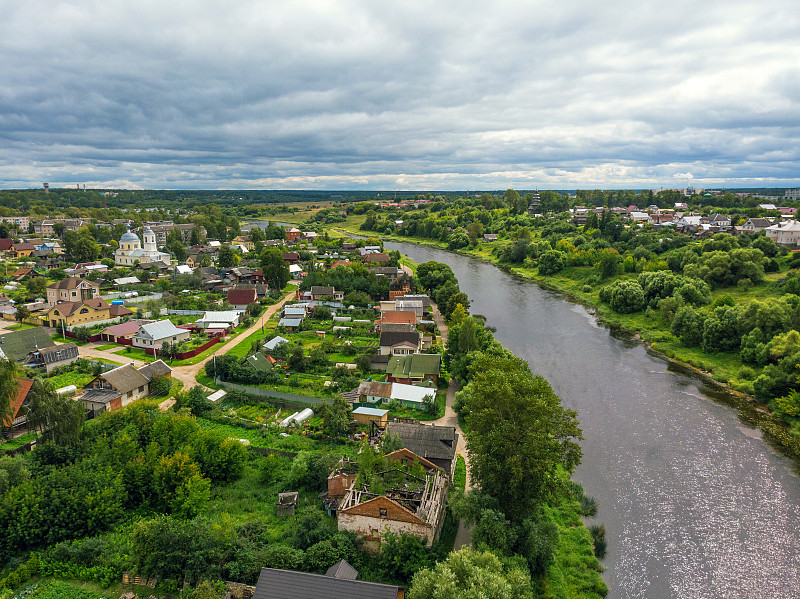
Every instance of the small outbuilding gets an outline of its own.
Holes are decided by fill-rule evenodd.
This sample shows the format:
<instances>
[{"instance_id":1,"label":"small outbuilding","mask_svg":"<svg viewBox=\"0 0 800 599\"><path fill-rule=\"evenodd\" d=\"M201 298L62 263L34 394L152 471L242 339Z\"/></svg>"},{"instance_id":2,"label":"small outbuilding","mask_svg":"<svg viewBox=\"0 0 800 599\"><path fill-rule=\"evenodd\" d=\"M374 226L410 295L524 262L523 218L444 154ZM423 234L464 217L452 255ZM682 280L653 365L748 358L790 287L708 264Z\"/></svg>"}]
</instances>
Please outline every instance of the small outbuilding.
<instances>
[{"instance_id":1,"label":"small outbuilding","mask_svg":"<svg viewBox=\"0 0 800 599\"><path fill-rule=\"evenodd\" d=\"M276 515L279 517L294 516L299 497L299 492L285 492L278 494L278 500L276 503Z\"/></svg>"}]
</instances>

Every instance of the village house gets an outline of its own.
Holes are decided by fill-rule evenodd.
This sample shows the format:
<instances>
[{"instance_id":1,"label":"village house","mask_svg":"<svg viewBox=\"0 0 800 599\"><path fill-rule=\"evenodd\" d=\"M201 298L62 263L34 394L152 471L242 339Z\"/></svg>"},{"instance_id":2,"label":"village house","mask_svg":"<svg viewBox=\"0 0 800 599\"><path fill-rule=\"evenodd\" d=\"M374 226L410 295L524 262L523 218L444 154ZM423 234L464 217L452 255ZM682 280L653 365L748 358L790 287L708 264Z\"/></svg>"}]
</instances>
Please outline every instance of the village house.
<instances>
[{"instance_id":1,"label":"village house","mask_svg":"<svg viewBox=\"0 0 800 599\"><path fill-rule=\"evenodd\" d=\"M772 225L766 229L766 235L778 245L793 246L800 245L800 221L792 220L788 220L777 224Z\"/></svg>"},{"instance_id":2,"label":"village house","mask_svg":"<svg viewBox=\"0 0 800 599\"><path fill-rule=\"evenodd\" d=\"M47 286L47 302L49 306L54 306L59 303L64 302L72 302L100 297L99 296L99 284L79 277L69 277L53 283Z\"/></svg>"},{"instance_id":3,"label":"village house","mask_svg":"<svg viewBox=\"0 0 800 599\"><path fill-rule=\"evenodd\" d=\"M763 218L750 218L742 225L740 229L744 232L751 232L756 233L761 231L765 231L766 229L774 224L771 219Z\"/></svg>"},{"instance_id":4,"label":"village house","mask_svg":"<svg viewBox=\"0 0 800 599\"><path fill-rule=\"evenodd\" d=\"M227 330L232 329L239 325L243 316L243 312L234 310L228 310L226 311L206 311L202 317L196 320L194 324L195 328L208 331L216 329L223 332Z\"/></svg>"},{"instance_id":5,"label":"village house","mask_svg":"<svg viewBox=\"0 0 800 599\"><path fill-rule=\"evenodd\" d=\"M387 382L395 382L407 384L412 384L424 381L432 381L435 385L438 381L441 364L441 354L417 354L402 356L390 356L386 369L387 377Z\"/></svg>"},{"instance_id":6,"label":"village house","mask_svg":"<svg viewBox=\"0 0 800 599\"><path fill-rule=\"evenodd\" d=\"M334 301L342 301L344 297L344 293L340 291L336 291L334 287L330 286L312 286L310 290L304 291L297 290L297 300L314 301L326 299L331 299Z\"/></svg>"},{"instance_id":7,"label":"village house","mask_svg":"<svg viewBox=\"0 0 800 599\"><path fill-rule=\"evenodd\" d=\"M329 568L325 575L289 570L262 568L252 599L403 599L405 595L403 587L357 580L358 572L343 560Z\"/></svg>"},{"instance_id":8,"label":"village house","mask_svg":"<svg viewBox=\"0 0 800 599\"><path fill-rule=\"evenodd\" d=\"M108 341L116 343L123 343L130 340L138 332L141 325L152 321L129 320L131 321L110 326L103 330L101 334L101 339L104 341Z\"/></svg>"},{"instance_id":9,"label":"village house","mask_svg":"<svg viewBox=\"0 0 800 599\"><path fill-rule=\"evenodd\" d=\"M294 241L303 236L303 232L294 227L291 226L286 228L286 240L290 242Z\"/></svg>"},{"instance_id":10,"label":"village house","mask_svg":"<svg viewBox=\"0 0 800 599\"><path fill-rule=\"evenodd\" d=\"M416 330L417 317L414 311L404 311L389 310L382 311L380 317L375 321L377 329L381 331L412 331Z\"/></svg>"},{"instance_id":11,"label":"village house","mask_svg":"<svg viewBox=\"0 0 800 599\"><path fill-rule=\"evenodd\" d=\"M131 338L133 347L149 350L159 351L163 343L176 344L189 339L191 335L191 330L176 327L170 320L161 320L141 325L139 329Z\"/></svg>"},{"instance_id":12,"label":"village house","mask_svg":"<svg viewBox=\"0 0 800 599\"><path fill-rule=\"evenodd\" d=\"M400 331L392 331L382 330L380 335L379 344L379 355L405 355L417 353L422 349L422 337L419 332L415 331L404 332Z\"/></svg>"},{"instance_id":13,"label":"village house","mask_svg":"<svg viewBox=\"0 0 800 599\"><path fill-rule=\"evenodd\" d=\"M226 299L233 309L238 310L246 310L247 306L257 302L258 298L254 287L247 287L243 288L235 287L228 290Z\"/></svg>"},{"instance_id":14,"label":"village house","mask_svg":"<svg viewBox=\"0 0 800 599\"><path fill-rule=\"evenodd\" d=\"M85 388L85 393L79 397L87 411L94 415L123 407L136 400L146 397L149 393L150 382L157 376L171 378L172 369L160 359L138 369L131 363L113 369L101 374L91 381Z\"/></svg>"},{"instance_id":15,"label":"village house","mask_svg":"<svg viewBox=\"0 0 800 599\"><path fill-rule=\"evenodd\" d=\"M396 400L404 407L423 409L427 400L435 399L436 389L398 383L363 381L355 391L359 403L368 404L364 407L372 407Z\"/></svg>"},{"instance_id":16,"label":"village house","mask_svg":"<svg viewBox=\"0 0 800 599\"><path fill-rule=\"evenodd\" d=\"M384 409L365 407L358 407L352 411L354 420L359 424L369 426L373 423L382 429L385 428L388 422L388 410Z\"/></svg>"},{"instance_id":17,"label":"village house","mask_svg":"<svg viewBox=\"0 0 800 599\"><path fill-rule=\"evenodd\" d=\"M385 456L398 465L393 469L372 475L384 478L386 483L384 488L374 490L367 482L353 483L339 504L337 512L338 530L352 532L362 539L367 549L377 550L388 534L410 534L426 540L430 545L437 539L443 525L449 482L447 474L438 466L406 449L402 449ZM414 463L422 467L417 470L411 468Z\"/></svg>"},{"instance_id":18,"label":"village house","mask_svg":"<svg viewBox=\"0 0 800 599\"><path fill-rule=\"evenodd\" d=\"M69 302L63 302L50 307L46 313L46 321L50 327L59 328L77 326L83 326L93 322L108 320L112 318L110 308L112 307L100 297L94 297L96 298Z\"/></svg>"},{"instance_id":19,"label":"village house","mask_svg":"<svg viewBox=\"0 0 800 599\"><path fill-rule=\"evenodd\" d=\"M78 359L79 354L77 344L70 342L43 348L38 348L30 352L23 363L26 367L35 368L43 368L47 373L58 367L70 364Z\"/></svg>"},{"instance_id":20,"label":"village house","mask_svg":"<svg viewBox=\"0 0 800 599\"><path fill-rule=\"evenodd\" d=\"M448 475L452 479L457 459L457 447L459 437L454 427L409 423L389 422L384 435L399 436L404 447L418 455L425 458L443 469Z\"/></svg>"},{"instance_id":21,"label":"village house","mask_svg":"<svg viewBox=\"0 0 800 599\"><path fill-rule=\"evenodd\" d=\"M386 265L391 262L391 258L388 254L380 253L370 253L364 255L363 258L364 263L368 265L373 264L381 264Z\"/></svg>"},{"instance_id":22,"label":"village house","mask_svg":"<svg viewBox=\"0 0 800 599\"><path fill-rule=\"evenodd\" d=\"M12 258L27 257L31 255L36 249L34 245L30 243L26 242L13 243L10 251L10 255Z\"/></svg>"}]
</instances>

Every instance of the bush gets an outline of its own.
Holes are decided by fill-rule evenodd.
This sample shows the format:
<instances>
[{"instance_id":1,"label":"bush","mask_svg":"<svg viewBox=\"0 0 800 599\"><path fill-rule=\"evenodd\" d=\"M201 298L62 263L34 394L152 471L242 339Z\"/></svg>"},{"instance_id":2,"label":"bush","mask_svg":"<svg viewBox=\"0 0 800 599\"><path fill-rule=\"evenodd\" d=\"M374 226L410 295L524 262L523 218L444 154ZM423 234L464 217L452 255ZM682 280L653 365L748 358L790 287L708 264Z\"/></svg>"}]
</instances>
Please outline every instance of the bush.
<instances>
[{"instance_id":1,"label":"bush","mask_svg":"<svg viewBox=\"0 0 800 599\"><path fill-rule=\"evenodd\" d=\"M544 252L538 262L539 274L546 276L554 274L560 271L564 268L564 253L554 250Z\"/></svg>"},{"instance_id":2,"label":"bush","mask_svg":"<svg viewBox=\"0 0 800 599\"><path fill-rule=\"evenodd\" d=\"M608 302L611 307L615 312L623 314L641 311L645 306L645 298L643 289L636 281L618 281L604 288L601 292L601 299Z\"/></svg>"}]
</instances>

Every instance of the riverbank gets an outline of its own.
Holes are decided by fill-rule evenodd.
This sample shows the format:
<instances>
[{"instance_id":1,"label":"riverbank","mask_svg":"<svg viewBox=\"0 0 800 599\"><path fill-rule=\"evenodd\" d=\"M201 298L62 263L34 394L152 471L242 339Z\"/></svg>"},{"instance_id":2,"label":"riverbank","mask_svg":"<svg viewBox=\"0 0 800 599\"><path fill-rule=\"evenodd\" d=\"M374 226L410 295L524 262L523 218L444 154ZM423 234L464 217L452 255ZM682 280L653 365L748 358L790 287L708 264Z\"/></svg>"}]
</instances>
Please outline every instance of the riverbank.
<instances>
[{"instance_id":1,"label":"riverbank","mask_svg":"<svg viewBox=\"0 0 800 599\"><path fill-rule=\"evenodd\" d=\"M614 312L600 301L594 286L588 291L581 277L574 276L576 268L567 268L553 276L540 276L535 268L514 267L501 263L491 252L491 244L479 244L476 249L450 250L445 243L429 239L380 234L340 227L341 231L353 235L370 235L383 240L430 247L486 262L522 280L534 283L588 309L598 322L610 329L615 336L620 336L643 344L649 353L666 361L672 370L681 372L699 380L716 391L714 401L735 409L741 420L760 429L770 447L795 461L795 469L800 473L800 439L791 433L785 421L771 413L765 405L756 401L752 393L752 383L738 377L743 365L738 355L726 354L709 355L696 348L683 347L673 336L661 328L656 321L659 316L645 313L623 315Z\"/></svg>"}]
</instances>

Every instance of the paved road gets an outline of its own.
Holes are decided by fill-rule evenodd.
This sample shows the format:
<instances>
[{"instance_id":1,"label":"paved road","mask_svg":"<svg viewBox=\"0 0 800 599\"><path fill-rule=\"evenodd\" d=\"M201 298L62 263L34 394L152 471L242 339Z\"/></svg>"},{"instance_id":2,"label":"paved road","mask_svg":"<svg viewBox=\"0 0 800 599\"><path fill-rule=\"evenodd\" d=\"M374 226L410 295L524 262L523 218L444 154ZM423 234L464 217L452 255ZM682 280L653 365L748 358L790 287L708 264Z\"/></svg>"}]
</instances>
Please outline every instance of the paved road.
<instances>
[{"instance_id":1,"label":"paved road","mask_svg":"<svg viewBox=\"0 0 800 599\"><path fill-rule=\"evenodd\" d=\"M196 364L174 367L172 373L173 378L182 382L185 390L198 385L196 377L206 363L215 356L223 355L232 349L239 342L255 332L290 299L295 296L296 290L292 289L277 303L269 307L252 326L230 341L219 345L217 350ZM79 355L88 359L101 358L121 363L132 363L137 367L143 366L146 362L137 358L133 358L126 354L114 354L122 346L107 350L101 350L97 348L110 343L103 341L99 341L79 347ZM49 334L54 334L56 329L48 329Z\"/></svg>"},{"instance_id":2,"label":"paved road","mask_svg":"<svg viewBox=\"0 0 800 599\"><path fill-rule=\"evenodd\" d=\"M448 388L446 398L445 415L432 423L443 426L454 426L459 436L457 447L458 454L464 457L467 468L467 474L465 491L471 490L471 483L469 471L469 458L466 449L466 444L463 432L458 421L458 417L453 408L455 395L459 388L458 383L451 378ZM448 330L443 316L436 305L432 303L432 313L441 337L442 344L446 345ZM455 549L471 544L471 529L460 522L454 546Z\"/></svg>"}]
</instances>

